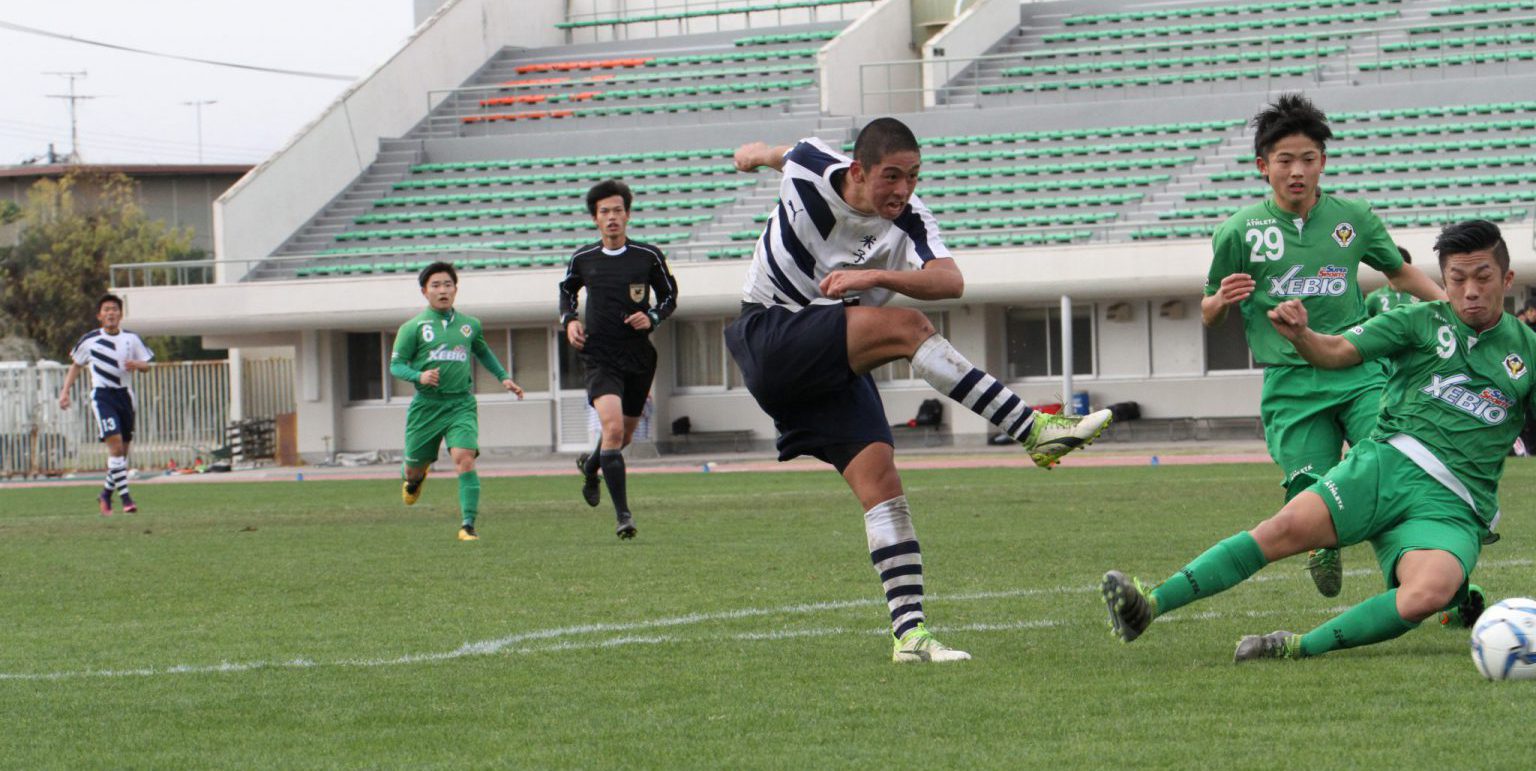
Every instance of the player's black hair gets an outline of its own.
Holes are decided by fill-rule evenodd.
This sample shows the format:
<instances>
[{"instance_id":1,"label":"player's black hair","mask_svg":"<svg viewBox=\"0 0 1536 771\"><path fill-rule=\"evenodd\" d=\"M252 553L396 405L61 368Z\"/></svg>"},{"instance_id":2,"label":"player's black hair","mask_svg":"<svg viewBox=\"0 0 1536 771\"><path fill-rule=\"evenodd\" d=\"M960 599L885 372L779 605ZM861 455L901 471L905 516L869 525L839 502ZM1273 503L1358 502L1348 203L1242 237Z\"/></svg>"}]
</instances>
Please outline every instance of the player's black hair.
<instances>
[{"instance_id":1,"label":"player's black hair","mask_svg":"<svg viewBox=\"0 0 1536 771\"><path fill-rule=\"evenodd\" d=\"M853 156L865 169L871 169L891 154L905 151L920 152L919 143L910 128L895 118L883 117L876 119L865 125L856 138L853 150Z\"/></svg>"},{"instance_id":2,"label":"player's black hair","mask_svg":"<svg viewBox=\"0 0 1536 771\"><path fill-rule=\"evenodd\" d=\"M96 312L100 313L102 306L110 302L117 305L120 312L124 309L124 300L119 296L112 293L103 294L97 301L96 306Z\"/></svg>"},{"instance_id":3,"label":"player's black hair","mask_svg":"<svg viewBox=\"0 0 1536 771\"><path fill-rule=\"evenodd\" d=\"M1274 145L1286 137L1301 133L1313 141L1320 147L1325 149L1326 143L1333 135L1328 123L1326 114L1300 93L1288 93L1281 96L1254 116L1251 122L1255 132L1255 150L1257 157L1267 159Z\"/></svg>"},{"instance_id":4,"label":"player's black hair","mask_svg":"<svg viewBox=\"0 0 1536 771\"><path fill-rule=\"evenodd\" d=\"M1405 264L1412 264L1412 260L1410 252L1400 245L1396 245L1396 247L1399 252L1402 259Z\"/></svg>"},{"instance_id":5,"label":"player's black hair","mask_svg":"<svg viewBox=\"0 0 1536 771\"><path fill-rule=\"evenodd\" d=\"M436 261L421 270L418 276L418 281L421 288L425 289L431 277L438 273L447 273L453 280L456 286L458 280L456 271L452 263L443 261Z\"/></svg>"},{"instance_id":6,"label":"player's black hair","mask_svg":"<svg viewBox=\"0 0 1536 771\"><path fill-rule=\"evenodd\" d=\"M1508 272L1510 263L1509 251L1496 224L1485 220L1473 219L1449 224L1443 227L1434 245L1442 272L1449 256L1476 252L1491 249L1494 258L1501 272Z\"/></svg>"},{"instance_id":7,"label":"player's black hair","mask_svg":"<svg viewBox=\"0 0 1536 771\"><path fill-rule=\"evenodd\" d=\"M633 198L632 192L628 185L617 179L610 179L601 182L590 188L585 197L586 206L590 216L596 216L597 203L602 200L617 195L621 197L626 211L631 209Z\"/></svg>"}]
</instances>

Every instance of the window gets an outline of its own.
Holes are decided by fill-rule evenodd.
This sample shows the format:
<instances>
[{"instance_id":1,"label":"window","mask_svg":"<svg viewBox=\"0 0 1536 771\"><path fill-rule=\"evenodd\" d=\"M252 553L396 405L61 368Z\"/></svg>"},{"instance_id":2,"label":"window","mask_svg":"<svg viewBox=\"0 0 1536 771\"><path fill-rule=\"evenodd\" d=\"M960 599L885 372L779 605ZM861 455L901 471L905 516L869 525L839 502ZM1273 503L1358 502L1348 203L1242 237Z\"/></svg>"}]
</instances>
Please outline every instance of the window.
<instances>
[{"instance_id":1,"label":"window","mask_svg":"<svg viewBox=\"0 0 1536 771\"><path fill-rule=\"evenodd\" d=\"M510 361L507 365L515 381L528 392L540 392L550 390L550 378L548 349L549 331L547 327L511 329L511 350Z\"/></svg>"},{"instance_id":2,"label":"window","mask_svg":"<svg viewBox=\"0 0 1536 771\"><path fill-rule=\"evenodd\" d=\"M882 383L896 381L902 381L918 379L912 372L910 360L903 359L882 366L872 371L872 375L875 380ZM938 334L948 336L947 319L947 312L924 312L926 316L934 327Z\"/></svg>"},{"instance_id":3,"label":"window","mask_svg":"<svg viewBox=\"0 0 1536 771\"><path fill-rule=\"evenodd\" d=\"M585 390L585 368L578 351L571 347L565 334L561 332L556 335L557 339L559 362L559 382L558 387L562 390Z\"/></svg>"},{"instance_id":4,"label":"window","mask_svg":"<svg viewBox=\"0 0 1536 771\"><path fill-rule=\"evenodd\" d=\"M1215 327L1204 327L1204 336L1207 371L1219 371L1248 370L1254 367L1246 339L1242 314L1234 308L1229 310L1222 324Z\"/></svg>"},{"instance_id":5,"label":"window","mask_svg":"<svg viewBox=\"0 0 1536 771\"><path fill-rule=\"evenodd\" d=\"M499 380L475 359L471 351L471 358L474 362L473 371L474 384L473 391L478 395L492 395L506 393ZM509 363L508 351L509 347L508 332L504 330L482 330L482 334L490 350L505 368Z\"/></svg>"},{"instance_id":6,"label":"window","mask_svg":"<svg viewBox=\"0 0 1536 771\"><path fill-rule=\"evenodd\" d=\"M676 385L681 388L707 386L724 387L725 353L723 342L723 320L714 319L710 320L684 320L675 323L674 342L674 358Z\"/></svg>"},{"instance_id":7,"label":"window","mask_svg":"<svg viewBox=\"0 0 1536 771\"><path fill-rule=\"evenodd\" d=\"M349 401L374 400L383 399L385 368L383 353L383 335L379 333L346 333L347 380L348 396Z\"/></svg>"},{"instance_id":8,"label":"window","mask_svg":"<svg viewBox=\"0 0 1536 771\"><path fill-rule=\"evenodd\" d=\"M1005 315L1005 336L1008 379L1013 380L1026 378L1059 376L1063 371L1061 343L1061 316L1058 308L1007 308ZM1093 350L1093 307L1084 305L1073 307L1071 323L1073 350L1070 358L1074 375L1092 375L1096 372Z\"/></svg>"}]
</instances>

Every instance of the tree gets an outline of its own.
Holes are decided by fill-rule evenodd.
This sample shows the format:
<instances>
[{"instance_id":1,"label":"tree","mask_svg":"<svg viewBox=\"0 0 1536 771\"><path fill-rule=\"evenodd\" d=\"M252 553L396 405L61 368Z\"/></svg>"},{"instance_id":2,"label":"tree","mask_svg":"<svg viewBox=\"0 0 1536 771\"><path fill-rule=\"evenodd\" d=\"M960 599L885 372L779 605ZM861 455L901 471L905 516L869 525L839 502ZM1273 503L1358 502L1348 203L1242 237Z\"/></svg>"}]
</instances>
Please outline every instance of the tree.
<instances>
[{"instance_id":1,"label":"tree","mask_svg":"<svg viewBox=\"0 0 1536 771\"><path fill-rule=\"evenodd\" d=\"M147 217L137 203L137 184L125 175L72 171L57 180L42 179L29 188L27 201L21 212L22 226L17 245L0 250L0 313L6 317L4 326L12 333L34 341L48 358L62 358L81 334L93 327L96 302L110 287L110 265L185 259L193 254L190 228L174 229Z\"/></svg>"}]
</instances>

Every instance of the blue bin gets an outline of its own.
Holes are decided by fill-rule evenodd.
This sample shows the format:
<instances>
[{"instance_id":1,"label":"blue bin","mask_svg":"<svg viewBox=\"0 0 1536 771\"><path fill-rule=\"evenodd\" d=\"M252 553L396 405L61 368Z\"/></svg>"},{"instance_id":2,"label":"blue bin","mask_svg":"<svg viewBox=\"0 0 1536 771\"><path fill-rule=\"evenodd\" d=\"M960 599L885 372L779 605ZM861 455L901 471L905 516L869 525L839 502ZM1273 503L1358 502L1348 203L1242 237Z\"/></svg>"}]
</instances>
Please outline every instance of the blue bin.
<instances>
[{"instance_id":1,"label":"blue bin","mask_svg":"<svg viewBox=\"0 0 1536 771\"><path fill-rule=\"evenodd\" d=\"M1089 393L1080 391L1072 394L1073 413L1080 416L1090 413L1089 398Z\"/></svg>"}]
</instances>

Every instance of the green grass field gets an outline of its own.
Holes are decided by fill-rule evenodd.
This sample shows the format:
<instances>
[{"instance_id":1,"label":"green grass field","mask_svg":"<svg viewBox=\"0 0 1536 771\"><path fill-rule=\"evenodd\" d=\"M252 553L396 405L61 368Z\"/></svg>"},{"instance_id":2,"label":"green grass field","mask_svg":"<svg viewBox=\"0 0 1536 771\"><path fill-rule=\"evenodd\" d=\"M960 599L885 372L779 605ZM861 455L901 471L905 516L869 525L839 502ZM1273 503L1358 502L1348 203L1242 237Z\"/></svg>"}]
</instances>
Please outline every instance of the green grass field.
<instances>
[{"instance_id":1,"label":"green grass field","mask_svg":"<svg viewBox=\"0 0 1536 771\"><path fill-rule=\"evenodd\" d=\"M0 767L419 767L1004 768L1530 767L1529 744L1521 739L1536 699L1536 683L1484 683L1469 662L1465 633L1428 624L1393 643L1302 662L1231 663L1232 644L1244 633L1307 629L1382 588L1368 549L1347 550L1344 596L1320 599L1294 559L1268 567L1251 583L1166 618L1130 647L1109 636L1096 581L1111 566L1159 580L1209 545L1265 517L1281 498L1273 467L1255 465L1102 469L915 471L906 474L928 576L930 624L943 641L972 652L974 661L941 666L892 665L883 600L867 557L859 507L833 473L631 475L639 539L616 541L609 509L580 504L577 478L486 479L481 543L457 543L454 483L435 477L418 507L405 510L391 481L137 485L142 515L104 519L92 514L92 488L0 489ZM1513 461L1504 486L1505 540L1484 551L1476 579L1495 597L1536 594L1527 502L1536 491L1536 464Z\"/></svg>"}]
</instances>

